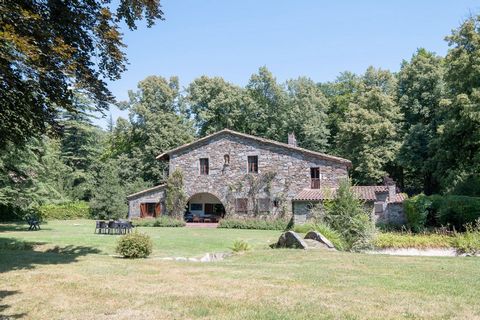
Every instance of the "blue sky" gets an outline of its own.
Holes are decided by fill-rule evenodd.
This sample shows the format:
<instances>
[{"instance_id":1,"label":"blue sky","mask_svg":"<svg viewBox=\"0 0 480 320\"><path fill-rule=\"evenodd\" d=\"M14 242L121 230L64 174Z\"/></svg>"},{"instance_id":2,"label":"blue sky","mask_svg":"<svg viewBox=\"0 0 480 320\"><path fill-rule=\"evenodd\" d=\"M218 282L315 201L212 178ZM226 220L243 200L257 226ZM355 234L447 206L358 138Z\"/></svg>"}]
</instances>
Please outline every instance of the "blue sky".
<instances>
[{"instance_id":1,"label":"blue sky","mask_svg":"<svg viewBox=\"0 0 480 320\"><path fill-rule=\"evenodd\" d=\"M480 13L480 2L472 0L399 0L393 1L355 0L288 0L161 0L166 20L160 21L150 29L142 25L134 31L123 28L129 65L121 80L109 83L109 88L119 101L127 99L128 90L135 89L138 82L149 75L178 76L182 86L186 87L193 79L202 75L221 76L234 84L245 85L251 75L261 66L266 65L280 82L300 76L307 76L318 82L334 80L339 73L346 70L361 73L370 65L397 71L403 59L409 59L418 47L423 47L444 56L449 46L443 39L470 14ZM120 116L126 117L126 113L113 108L111 112L114 119ZM101 119L96 122L104 127L106 120Z\"/></svg>"}]
</instances>

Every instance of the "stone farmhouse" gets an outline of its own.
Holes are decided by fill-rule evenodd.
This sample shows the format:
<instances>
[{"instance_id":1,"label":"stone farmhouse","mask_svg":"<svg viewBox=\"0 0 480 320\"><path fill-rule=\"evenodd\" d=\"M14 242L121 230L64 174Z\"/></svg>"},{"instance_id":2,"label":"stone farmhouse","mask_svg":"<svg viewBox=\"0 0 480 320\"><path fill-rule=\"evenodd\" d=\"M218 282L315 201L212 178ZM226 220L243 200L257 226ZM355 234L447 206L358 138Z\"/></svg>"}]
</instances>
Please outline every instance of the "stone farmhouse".
<instances>
[{"instance_id":1,"label":"stone farmhouse","mask_svg":"<svg viewBox=\"0 0 480 320\"><path fill-rule=\"evenodd\" d=\"M168 161L169 175L175 170L181 170L184 177L184 190L188 198L186 209L187 216L195 222L215 222L227 214L231 217L291 218L293 213L294 223L301 223L308 219L311 208L314 204L333 197L340 180L348 177L348 171L352 165L349 160L305 149L298 147L294 135L289 135L287 144L225 129L169 151L157 156L158 161ZM355 186L354 190L376 217L377 222L402 224L404 220L402 205L405 195L397 192L396 186L392 184L380 186ZM167 213L165 207L166 185L163 184L128 196L129 208L129 218L144 217L156 217Z\"/></svg>"}]
</instances>

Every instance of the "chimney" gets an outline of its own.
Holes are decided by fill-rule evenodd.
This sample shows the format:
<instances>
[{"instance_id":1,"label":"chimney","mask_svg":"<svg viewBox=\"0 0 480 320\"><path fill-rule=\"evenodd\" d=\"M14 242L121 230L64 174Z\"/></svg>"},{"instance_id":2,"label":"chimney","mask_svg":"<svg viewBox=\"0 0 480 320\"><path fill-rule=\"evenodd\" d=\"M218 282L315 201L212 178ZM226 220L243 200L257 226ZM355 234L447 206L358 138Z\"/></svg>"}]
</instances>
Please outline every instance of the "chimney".
<instances>
[{"instance_id":1,"label":"chimney","mask_svg":"<svg viewBox=\"0 0 480 320\"><path fill-rule=\"evenodd\" d=\"M297 140L296 140L294 132L288 134L288 144L293 146L297 147Z\"/></svg>"},{"instance_id":2,"label":"chimney","mask_svg":"<svg viewBox=\"0 0 480 320\"><path fill-rule=\"evenodd\" d=\"M388 185L388 189L389 199L390 202L394 200L396 195L396 185L394 184L392 185Z\"/></svg>"}]
</instances>

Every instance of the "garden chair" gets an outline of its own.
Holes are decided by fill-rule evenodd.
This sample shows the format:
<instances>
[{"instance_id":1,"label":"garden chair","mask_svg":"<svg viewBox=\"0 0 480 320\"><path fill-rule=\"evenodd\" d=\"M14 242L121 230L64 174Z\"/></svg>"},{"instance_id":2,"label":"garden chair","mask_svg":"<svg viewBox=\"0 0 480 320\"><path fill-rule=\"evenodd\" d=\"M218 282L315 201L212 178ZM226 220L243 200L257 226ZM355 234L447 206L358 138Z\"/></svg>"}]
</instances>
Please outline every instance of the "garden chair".
<instances>
[{"instance_id":1,"label":"garden chair","mask_svg":"<svg viewBox=\"0 0 480 320\"><path fill-rule=\"evenodd\" d=\"M29 223L29 231L33 231L40 230L40 222L38 218L34 216L29 216L26 218L28 225Z\"/></svg>"}]
</instances>

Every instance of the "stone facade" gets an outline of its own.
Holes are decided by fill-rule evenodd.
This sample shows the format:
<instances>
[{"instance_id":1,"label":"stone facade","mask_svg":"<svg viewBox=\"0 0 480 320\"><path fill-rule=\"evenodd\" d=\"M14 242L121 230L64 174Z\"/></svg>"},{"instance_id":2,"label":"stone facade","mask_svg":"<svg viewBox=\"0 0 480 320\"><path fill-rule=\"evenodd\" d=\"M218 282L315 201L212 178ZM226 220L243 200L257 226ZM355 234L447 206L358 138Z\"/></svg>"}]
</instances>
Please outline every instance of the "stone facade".
<instances>
[{"instance_id":1,"label":"stone facade","mask_svg":"<svg viewBox=\"0 0 480 320\"><path fill-rule=\"evenodd\" d=\"M190 204L188 209L192 215L201 215L207 212L207 204L210 211L219 205L223 205L222 218L225 214L230 217L242 218L251 217L270 219L280 217L289 219L293 217L295 223L303 223L310 217L310 208L330 193L324 190L337 188L341 179L347 178L351 163L347 160L303 149L297 147L294 137L289 137L289 145L228 130L223 130L216 133L158 156L159 161L169 161L169 174L176 170L181 170L184 176L184 189ZM402 204L394 188L383 186L356 186L367 202L368 210L375 214L377 221L384 223L400 223L404 221ZM166 195L165 184L129 196L129 217L139 217L141 203L161 203L161 212L165 213L165 199ZM319 181L316 186L321 188L311 189L312 183L311 168L319 168ZM258 160L258 172L249 172L248 158L255 155ZM205 168L206 161L200 159L208 159L208 174L202 173L201 162ZM399 199L400 203L393 203L391 199Z\"/></svg>"},{"instance_id":2,"label":"stone facade","mask_svg":"<svg viewBox=\"0 0 480 320\"><path fill-rule=\"evenodd\" d=\"M127 197L128 203L128 218L136 218L140 217L140 203L160 203L161 210L160 214L165 213L165 198L166 194L165 185L160 185L140 192L135 194L133 194Z\"/></svg>"},{"instance_id":3,"label":"stone facade","mask_svg":"<svg viewBox=\"0 0 480 320\"><path fill-rule=\"evenodd\" d=\"M210 193L220 200L225 207L227 214L245 216L262 214L254 207L258 204L256 199L269 199L271 209L264 215L271 218L281 215L292 215L292 200L298 192L305 188L309 188L311 183L310 167L320 167L320 182L322 186L334 187L338 185L339 179L348 177L347 162L341 162L286 148L280 146L225 132L203 142L169 155L169 172L179 169L184 173L184 188L189 198L200 193ZM258 173L248 173L248 156L258 156ZM236 199L248 199L248 210L239 214L236 209L235 203ZM203 157L209 160L209 175L200 175L200 161Z\"/></svg>"}]
</instances>

